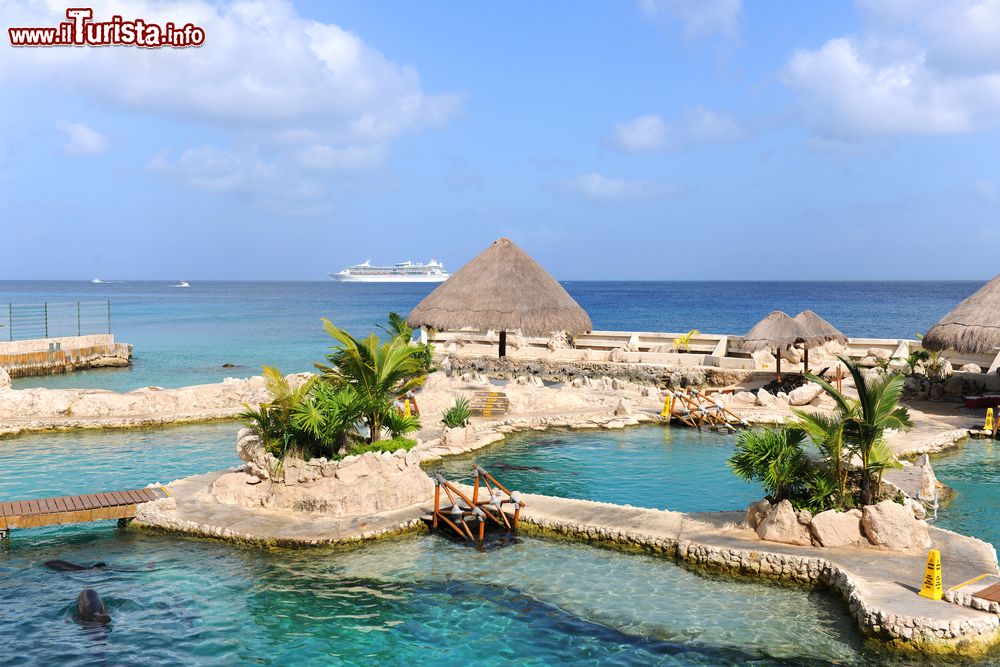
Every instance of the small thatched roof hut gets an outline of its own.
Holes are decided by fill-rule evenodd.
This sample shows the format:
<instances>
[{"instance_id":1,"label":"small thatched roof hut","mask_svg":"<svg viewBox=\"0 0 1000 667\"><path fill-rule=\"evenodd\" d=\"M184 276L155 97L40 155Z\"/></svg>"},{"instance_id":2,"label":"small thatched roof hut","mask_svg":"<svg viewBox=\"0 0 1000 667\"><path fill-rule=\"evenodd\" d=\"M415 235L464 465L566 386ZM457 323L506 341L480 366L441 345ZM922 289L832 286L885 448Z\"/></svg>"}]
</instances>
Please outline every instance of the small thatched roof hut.
<instances>
[{"instance_id":1,"label":"small thatched roof hut","mask_svg":"<svg viewBox=\"0 0 1000 667\"><path fill-rule=\"evenodd\" d=\"M806 342L810 336L797 321L781 311L772 311L752 328L743 338L742 348L747 351L754 352L761 350L766 350L774 352L777 364L776 374L779 382L781 378L781 362L782 352L797 344Z\"/></svg>"},{"instance_id":2,"label":"small thatched roof hut","mask_svg":"<svg viewBox=\"0 0 1000 667\"><path fill-rule=\"evenodd\" d=\"M804 342L808 337L798 322L782 311L773 311L759 322L743 337L742 348L752 353L760 350L783 351L797 344Z\"/></svg>"},{"instance_id":3,"label":"small thatched roof hut","mask_svg":"<svg viewBox=\"0 0 1000 667\"><path fill-rule=\"evenodd\" d=\"M964 354L993 354L995 349L1000 346L1000 274L976 292L961 302L951 311L939 320L925 335L922 342L924 347L934 350L953 349Z\"/></svg>"},{"instance_id":4,"label":"small thatched roof hut","mask_svg":"<svg viewBox=\"0 0 1000 667\"><path fill-rule=\"evenodd\" d=\"M501 357L504 353L505 332L518 330L529 336L541 336L561 331L577 334L592 331L591 319L562 286L525 252L507 238L501 238L465 265L421 301L408 315L408 322L412 327L426 326L441 330L469 327L480 330L501 331Z\"/></svg>"},{"instance_id":5,"label":"small thatched roof hut","mask_svg":"<svg viewBox=\"0 0 1000 667\"><path fill-rule=\"evenodd\" d=\"M840 343L846 343L848 338L835 327L812 310L805 310L796 315L794 319L804 331L808 339L804 341L807 348L816 346L831 341L836 341Z\"/></svg>"}]
</instances>

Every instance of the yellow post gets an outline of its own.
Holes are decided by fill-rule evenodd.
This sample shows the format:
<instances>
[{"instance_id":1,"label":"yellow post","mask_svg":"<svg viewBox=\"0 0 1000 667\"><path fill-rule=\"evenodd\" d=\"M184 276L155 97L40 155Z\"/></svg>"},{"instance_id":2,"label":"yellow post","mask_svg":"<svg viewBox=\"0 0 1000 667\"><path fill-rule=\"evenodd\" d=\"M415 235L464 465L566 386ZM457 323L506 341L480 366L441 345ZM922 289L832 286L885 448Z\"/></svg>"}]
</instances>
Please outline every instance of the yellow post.
<instances>
[{"instance_id":1,"label":"yellow post","mask_svg":"<svg viewBox=\"0 0 1000 667\"><path fill-rule=\"evenodd\" d=\"M671 415L672 407L672 394L668 394L665 399L663 408L660 414L661 417L669 419Z\"/></svg>"},{"instance_id":2,"label":"yellow post","mask_svg":"<svg viewBox=\"0 0 1000 667\"><path fill-rule=\"evenodd\" d=\"M929 551L922 588L919 595L932 600L941 600L943 595L942 571L940 554L939 550L933 549Z\"/></svg>"},{"instance_id":3,"label":"yellow post","mask_svg":"<svg viewBox=\"0 0 1000 667\"><path fill-rule=\"evenodd\" d=\"M411 417L411 412L410 401L408 397L404 397L403 416L406 417Z\"/></svg>"},{"instance_id":4,"label":"yellow post","mask_svg":"<svg viewBox=\"0 0 1000 667\"><path fill-rule=\"evenodd\" d=\"M986 412L985 421L983 429L987 431L992 431L994 428L994 412L993 408L988 408Z\"/></svg>"}]
</instances>

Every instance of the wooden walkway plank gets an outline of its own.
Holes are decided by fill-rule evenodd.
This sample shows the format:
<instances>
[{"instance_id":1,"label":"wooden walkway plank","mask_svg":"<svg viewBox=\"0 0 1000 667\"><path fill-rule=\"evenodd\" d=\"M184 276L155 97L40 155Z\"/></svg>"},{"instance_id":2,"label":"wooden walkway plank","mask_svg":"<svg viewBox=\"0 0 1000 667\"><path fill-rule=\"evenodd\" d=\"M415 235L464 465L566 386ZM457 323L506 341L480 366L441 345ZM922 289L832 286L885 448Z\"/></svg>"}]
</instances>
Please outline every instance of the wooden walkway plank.
<instances>
[{"instance_id":1,"label":"wooden walkway plank","mask_svg":"<svg viewBox=\"0 0 1000 667\"><path fill-rule=\"evenodd\" d=\"M14 501L0 501L0 530L9 530L13 528L26 528L69 523L80 523L101 520L128 519L136 517L137 505L158 499L162 496L155 488L146 488L78 495L74 496L62 496Z\"/></svg>"}]
</instances>

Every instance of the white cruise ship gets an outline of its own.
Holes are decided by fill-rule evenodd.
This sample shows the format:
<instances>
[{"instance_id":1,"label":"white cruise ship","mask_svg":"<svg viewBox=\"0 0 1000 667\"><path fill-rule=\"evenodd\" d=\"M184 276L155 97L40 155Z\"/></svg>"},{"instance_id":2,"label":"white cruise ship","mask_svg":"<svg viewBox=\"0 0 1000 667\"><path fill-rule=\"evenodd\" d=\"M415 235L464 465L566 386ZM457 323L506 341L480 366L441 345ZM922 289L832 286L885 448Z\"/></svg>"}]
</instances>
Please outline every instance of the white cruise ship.
<instances>
[{"instance_id":1,"label":"white cruise ship","mask_svg":"<svg viewBox=\"0 0 1000 667\"><path fill-rule=\"evenodd\" d=\"M374 266L368 261L348 267L337 273L329 273L331 277L342 282L442 282L449 278L450 274L446 272L443 264L432 258L427 264L406 261L390 266Z\"/></svg>"}]
</instances>

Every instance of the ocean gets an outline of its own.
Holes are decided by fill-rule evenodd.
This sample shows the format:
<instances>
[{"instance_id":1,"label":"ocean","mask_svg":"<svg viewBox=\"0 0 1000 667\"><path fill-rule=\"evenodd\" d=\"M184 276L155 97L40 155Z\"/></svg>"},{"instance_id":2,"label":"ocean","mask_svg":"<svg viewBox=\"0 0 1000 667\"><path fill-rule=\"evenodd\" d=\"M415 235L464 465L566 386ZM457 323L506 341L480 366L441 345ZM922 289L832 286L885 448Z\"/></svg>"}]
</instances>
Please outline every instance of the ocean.
<instances>
[{"instance_id":1,"label":"ocean","mask_svg":"<svg viewBox=\"0 0 1000 667\"><path fill-rule=\"evenodd\" d=\"M186 289L167 281L137 281L96 284L83 281L0 281L0 339L9 336L6 304L39 304L110 301L112 330L118 341L134 344L134 363L131 369L105 369L15 380L15 387L92 387L124 391L146 386L176 387L256 374L265 363L287 372L311 370L314 362L321 361L331 342L321 327L322 316L358 335L367 334L393 310L404 315L436 286L432 284L345 284L330 280L309 282L195 281ZM927 329L954 306L984 284L976 281L868 282L621 282L567 281L562 284L589 314L597 330L686 331L695 328L707 333L742 334L774 308L793 314L812 308L850 336L909 338Z\"/></svg>"}]
</instances>

